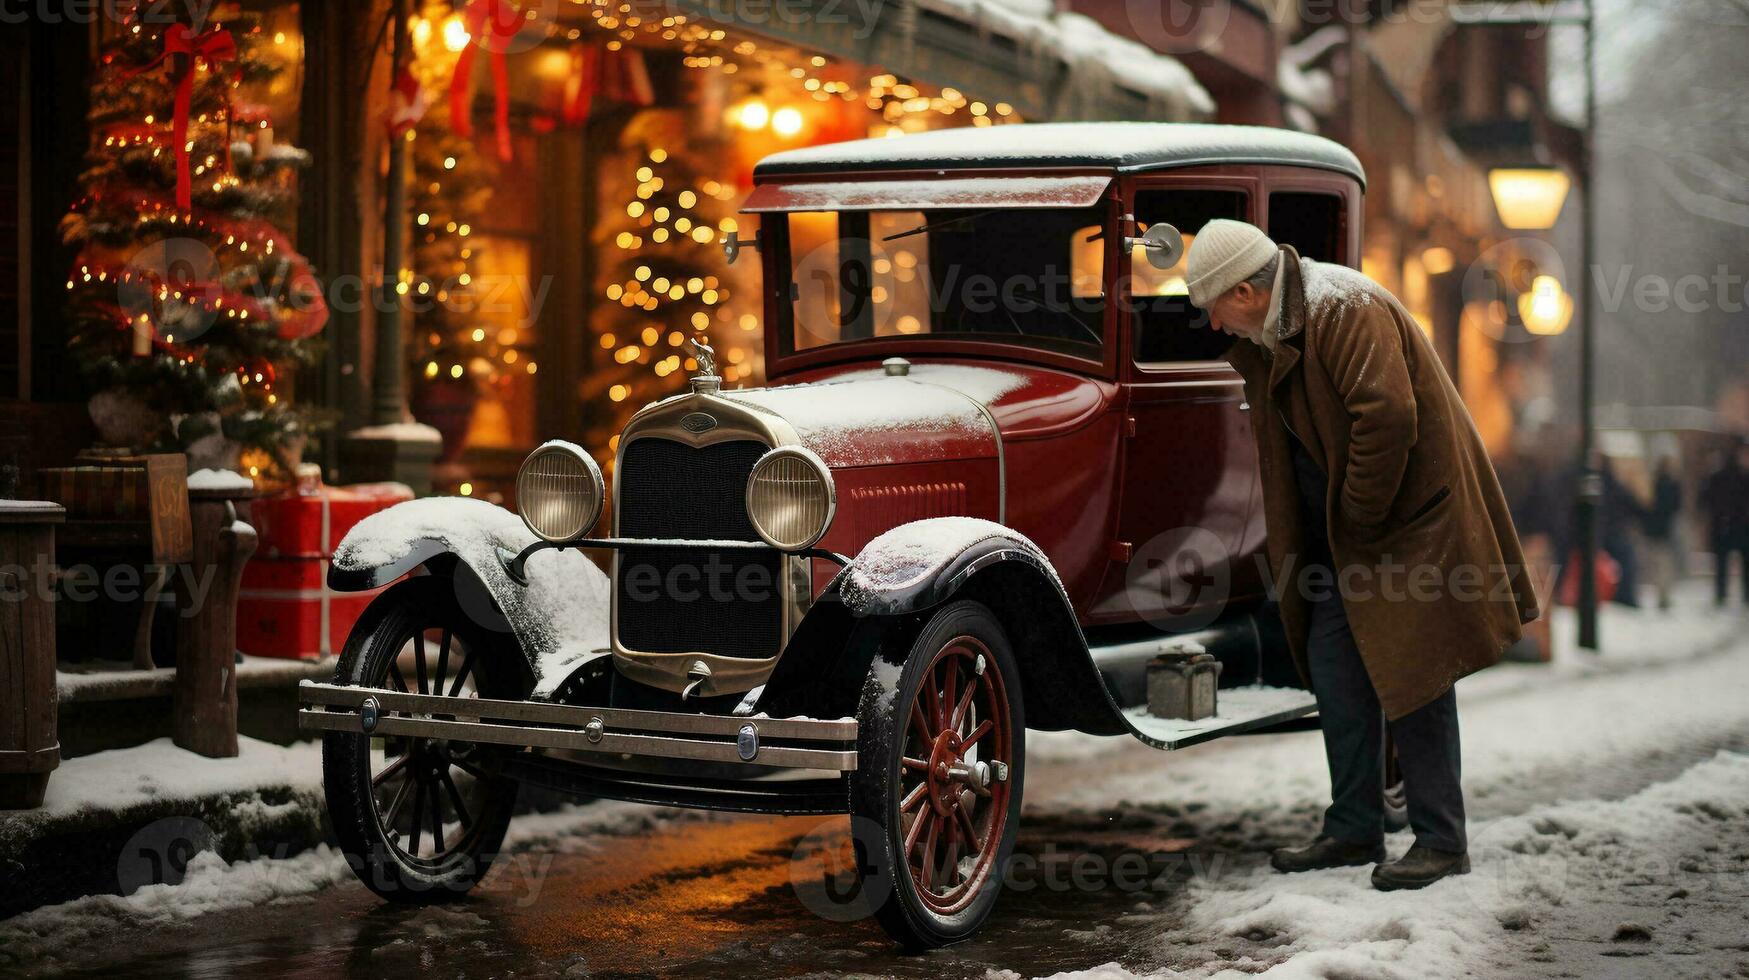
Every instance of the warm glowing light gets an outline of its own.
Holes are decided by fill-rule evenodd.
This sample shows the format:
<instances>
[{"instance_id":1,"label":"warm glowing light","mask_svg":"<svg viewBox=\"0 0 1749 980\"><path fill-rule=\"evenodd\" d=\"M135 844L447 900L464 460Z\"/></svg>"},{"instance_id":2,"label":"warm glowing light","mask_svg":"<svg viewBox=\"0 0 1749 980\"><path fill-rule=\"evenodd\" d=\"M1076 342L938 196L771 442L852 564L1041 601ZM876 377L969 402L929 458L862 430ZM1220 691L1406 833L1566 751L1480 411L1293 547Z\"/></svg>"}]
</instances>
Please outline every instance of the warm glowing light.
<instances>
[{"instance_id":1,"label":"warm glowing light","mask_svg":"<svg viewBox=\"0 0 1749 980\"><path fill-rule=\"evenodd\" d=\"M764 103L757 100L753 100L743 104L736 113L736 120L742 128L750 130L757 130L765 127L771 118L770 110Z\"/></svg>"},{"instance_id":2,"label":"warm glowing light","mask_svg":"<svg viewBox=\"0 0 1749 980\"><path fill-rule=\"evenodd\" d=\"M458 489L461 496L471 496L473 492L473 485L468 482L462 482Z\"/></svg>"},{"instance_id":3,"label":"warm glowing light","mask_svg":"<svg viewBox=\"0 0 1749 980\"><path fill-rule=\"evenodd\" d=\"M1532 281L1530 290L1520 295L1518 299L1519 314L1528 332L1540 336L1551 336L1560 334L1565 330L1572 317L1574 306L1572 297L1565 292L1560 282L1553 276L1545 274L1536 276Z\"/></svg>"},{"instance_id":4,"label":"warm glowing light","mask_svg":"<svg viewBox=\"0 0 1749 980\"><path fill-rule=\"evenodd\" d=\"M804 121L800 112L792 107L784 107L771 116L771 126L774 132L783 137L793 137L800 133L803 127Z\"/></svg>"},{"instance_id":5,"label":"warm glowing light","mask_svg":"<svg viewBox=\"0 0 1749 980\"><path fill-rule=\"evenodd\" d=\"M1554 227L1570 188L1570 179L1565 172L1552 167L1490 169L1488 176L1490 189L1501 221L1506 228L1516 230L1544 230Z\"/></svg>"},{"instance_id":6,"label":"warm glowing light","mask_svg":"<svg viewBox=\"0 0 1749 980\"><path fill-rule=\"evenodd\" d=\"M472 41L471 36L467 30L460 14L453 14L444 21L442 32L445 47L452 52L460 52Z\"/></svg>"},{"instance_id":7,"label":"warm glowing light","mask_svg":"<svg viewBox=\"0 0 1749 980\"><path fill-rule=\"evenodd\" d=\"M1450 271L1455 265L1454 255L1450 249L1442 246L1434 246L1424 250L1421 257L1423 268L1428 275L1439 275Z\"/></svg>"}]
</instances>

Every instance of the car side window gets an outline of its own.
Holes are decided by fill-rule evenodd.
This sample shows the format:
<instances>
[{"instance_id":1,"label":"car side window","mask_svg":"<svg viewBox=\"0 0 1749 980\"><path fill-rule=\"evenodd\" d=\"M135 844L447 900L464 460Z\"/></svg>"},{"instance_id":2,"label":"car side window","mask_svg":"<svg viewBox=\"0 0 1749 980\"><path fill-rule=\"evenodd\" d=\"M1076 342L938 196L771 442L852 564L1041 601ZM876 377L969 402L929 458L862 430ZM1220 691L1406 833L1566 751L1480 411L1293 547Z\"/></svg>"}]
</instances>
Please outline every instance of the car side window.
<instances>
[{"instance_id":1,"label":"car side window","mask_svg":"<svg viewBox=\"0 0 1749 980\"><path fill-rule=\"evenodd\" d=\"M1283 191L1269 194L1267 233L1279 244L1292 246L1303 257L1321 261L1341 263L1346 257L1340 253L1343 236L1343 201L1339 196L1327 193Z\"/></svg>"},{"instance_id":2,"label":"car side window","mask_svg":"<svg viewBox=\"0 0 1749 980\"><path fill-rule=\"evenodd\" d=\"M1134 307L1132 353L1136 364L1146 366L1219 360L1232 344L1232 337L1209 328L1207 314L1189 303L1183 260L1169 270L1156 269L1147 259L1144 250L1138 247L1131 252L1131 300ZM1167 222L1181 231L1187 250L1198 229L1215 218L1247 219L1248 195L1237 191L1187 188L1144 190L1136 194L1135 213L1140 233L1156 222Z\"/></svg>"}]
</instances>

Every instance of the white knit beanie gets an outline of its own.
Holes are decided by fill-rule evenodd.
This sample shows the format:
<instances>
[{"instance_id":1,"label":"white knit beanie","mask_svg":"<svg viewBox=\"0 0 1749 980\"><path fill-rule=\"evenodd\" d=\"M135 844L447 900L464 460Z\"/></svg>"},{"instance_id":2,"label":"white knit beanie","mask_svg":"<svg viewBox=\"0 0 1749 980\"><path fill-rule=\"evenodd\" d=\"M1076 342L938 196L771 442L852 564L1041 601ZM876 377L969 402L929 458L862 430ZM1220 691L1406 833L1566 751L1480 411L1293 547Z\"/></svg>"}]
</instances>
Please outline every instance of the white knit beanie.
<instances>
[{"instance_id":1,"label":"white knit beanie","mask_svg":"<svg viewBox=\"0 0 1749 980\"><path fill-rule=\"evenodd\" d=\"M1193 239L1186 256L1187 287L1191 304L1205 309L1221 295L1261 269L1279 252L1278 246L1258 228L1246 222L1227 219L1216 219L1206 223Z\"/></svg>"}]
</instances>

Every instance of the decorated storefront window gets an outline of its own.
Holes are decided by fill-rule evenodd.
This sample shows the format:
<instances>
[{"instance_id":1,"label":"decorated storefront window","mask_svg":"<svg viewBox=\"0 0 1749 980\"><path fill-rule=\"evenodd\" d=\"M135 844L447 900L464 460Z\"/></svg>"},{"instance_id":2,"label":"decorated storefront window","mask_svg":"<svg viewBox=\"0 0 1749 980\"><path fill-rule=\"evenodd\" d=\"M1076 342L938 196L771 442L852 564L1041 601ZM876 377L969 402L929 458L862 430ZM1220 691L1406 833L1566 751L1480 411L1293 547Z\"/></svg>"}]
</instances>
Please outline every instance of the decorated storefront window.
<instances>
[{"instance_id":1,"label":"decorated storefront window","mask_svg":"<svg viewBox=\"0 0 1749 980\"><path fill-rule=\"evenodd\" d=\"M292 388L294 370L314 360L328 312L314 271L293 246L298 170L309 157L292 142L301 59L295 4L260 12L220 3L200 23L172 19L164 8L142 6L105 25L90 95L91 142L76 201L62 220L62 237L78 252L65 284L69 351L94 391L90 409L105 444L118 449L183 449L194 467L231 467L271 482L287 479L317 418L297 405Z\"/></svg>"}]
</instances>

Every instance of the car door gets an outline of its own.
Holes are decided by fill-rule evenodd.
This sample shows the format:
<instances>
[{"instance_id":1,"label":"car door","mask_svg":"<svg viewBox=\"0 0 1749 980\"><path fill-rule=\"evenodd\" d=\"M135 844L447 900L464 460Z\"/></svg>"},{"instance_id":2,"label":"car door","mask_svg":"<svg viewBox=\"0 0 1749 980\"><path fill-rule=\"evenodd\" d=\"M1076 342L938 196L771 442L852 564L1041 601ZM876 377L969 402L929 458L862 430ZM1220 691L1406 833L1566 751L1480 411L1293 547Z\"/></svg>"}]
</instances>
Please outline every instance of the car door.
<instances>
[{"instance_id":1,"label":"car door","mask_svg":"<svg viewBox=\"0 0 1749 980\"><path fill-rule=\"evenodd\" d=\"M1116 566L1091 617L1099 623L1141 619L1168 628L1194 628L1213 620L1235 595L1250 596L1258 592L1258 578L1243 555L1259 487L1251 423L1239 375L1222 359L1231 338L1209 329L1205 314L1188 303L1181 264L1167 270L1153 269L1140 248L1132 252L1124 306L1120 311L1126 330L1122 370L1126 419L1118 521L1112 558ZM1177 227L1188 242L1206 221L1222 217L1252 220L1257 182L1242 178L1172 178L1137 179L1128 203L1140 231L1162 220Z\"/></svg>"}]
</instances>

